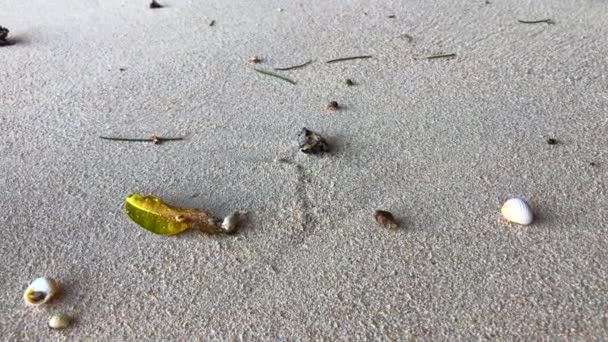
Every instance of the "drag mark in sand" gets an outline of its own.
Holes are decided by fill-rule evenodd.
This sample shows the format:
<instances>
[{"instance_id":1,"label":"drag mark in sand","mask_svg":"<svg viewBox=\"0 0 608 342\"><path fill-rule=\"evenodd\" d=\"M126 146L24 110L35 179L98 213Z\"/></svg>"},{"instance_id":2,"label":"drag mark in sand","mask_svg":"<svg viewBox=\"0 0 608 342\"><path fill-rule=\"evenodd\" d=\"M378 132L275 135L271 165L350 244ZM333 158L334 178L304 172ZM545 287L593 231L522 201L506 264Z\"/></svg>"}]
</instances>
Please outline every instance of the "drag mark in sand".
<instances>
[{"instance_id":1,"label":"drag mark in sand","mask_svg":"<svg viewBox=\"0 0 608 342\"><path fill-rule=\"evenodd\" d=\"M310 204L307 195L307 191L306 187L307 177L303 166L299 165L295 165L296 175L296 195L299 203L298 204L301 210L301 231L296 237L296 241L302 243L311 233L311 224L314 220L310 211Z\"/></svg>"}]
</instances>

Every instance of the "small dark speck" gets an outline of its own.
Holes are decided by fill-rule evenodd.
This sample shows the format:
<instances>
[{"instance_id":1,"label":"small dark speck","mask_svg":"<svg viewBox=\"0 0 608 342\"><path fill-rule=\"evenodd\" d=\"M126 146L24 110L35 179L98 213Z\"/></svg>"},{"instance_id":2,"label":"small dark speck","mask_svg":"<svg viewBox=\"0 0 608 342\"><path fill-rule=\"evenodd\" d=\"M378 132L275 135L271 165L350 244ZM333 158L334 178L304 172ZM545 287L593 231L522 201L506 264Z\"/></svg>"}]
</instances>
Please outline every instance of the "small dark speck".
<instances>
[{"instance_id":1,"label":"small dark speck","mask_svg":"<svg viewBox=\"0 0 608 342\"><path fill-rule=\"evenodd\" d=\"M485 1L486 6L487 5L491 4L491 2L489 1Z\"/></svg>"},{"instance_id":2,"label":"small dark speck","mask_svg":"<svg viewBox=\"0 0 608 342\"><path fill-rule=\"evenodd\" d=\"M211 23L210 21L209 26L214 26L216 22L215 20L211 20Z\"/></svg>"},{"instance_id":3,"label":"small dark speck","mask_svg":"<svg viewBox=\"0 0 608 342\"><path fill-rule=\"evenodd\" d=\"M123 72L126 71L126 68L119 68L119 71Z\"/></svg>"},{"instance_id":4,"label":"small dark speck","mask_svg":"<svg viewBox=\"0 0 608 342\"><path fill-rule=\"evenodd\" d=\"M155 0L152 0L149 6L152 9L157 9L162 8L164 7Z\"/></svg>"},{"instance_id":5,"label":"small dark speck","mask_svg":"<svg viewBox=\"0 0 608 342\"><path fill-rule=\"evenodd\" d=\"M555 139L553 138L549 138L546 140L547 144L551 145L555 145L559 142Z\"/></svg>"},{"instance_id":6,"label":"small dark speck","mask_svg":"<svg viewBox=\"0 0 608 342\"><path fill-rule=\"evenodd\" d=\"M589 165L589 166L594 167L598 166L598 164L594 162L590 162Z\"/></svg>"},{"instance_id":7,"label":"small dark speck","mask_svg":"<svg viewBox=\"0 0 608 342\"><path fill-rule=\"evenodd\" d=\"M356 84L350 79L347 79L346 78L345 83L348 86L352 86Z\"/></svg>"},{"instance_id":8,"label":"small dark speck","mask_svg":"<svg viewBox=\"0 0 608 342\"><path fill-rule=\"evenodd\" d=\"M396 19L396 15L389 15L388 18L394 19L395 17Z\"/></svg>"}]
</instances>

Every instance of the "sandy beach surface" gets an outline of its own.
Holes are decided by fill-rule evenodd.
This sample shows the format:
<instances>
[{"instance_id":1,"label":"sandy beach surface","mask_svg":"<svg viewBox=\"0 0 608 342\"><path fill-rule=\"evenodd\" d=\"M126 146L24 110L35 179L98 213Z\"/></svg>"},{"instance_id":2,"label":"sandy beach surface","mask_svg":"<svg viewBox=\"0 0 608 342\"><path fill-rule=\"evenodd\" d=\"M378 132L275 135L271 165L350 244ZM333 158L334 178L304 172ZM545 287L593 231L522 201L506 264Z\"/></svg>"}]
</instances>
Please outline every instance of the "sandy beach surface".
<instances>
[{"instance_id":1,"label":"sandy beach surface","mask_svg":"<svg viewBox=\"0 0 608 342\"><path fill-rule=\"evenodd\" d=\"M608 28L608 2L599 0L565 1L465 0L417 1L162 0L164 8L151 10L147 1L0 0L0 25L10 29L9 45L0 47L0 331L1 340L139 341L146 340L405 340L539 339L608 340ZM153 235L134 224L124 213L124 198L131 193L154 194L174 205L206 209L223 216L238 208L250 211L249 217L235 236L209 236L193 230L171 237ZM59 281L62 293L43 307L26 307L22 295L29 282L44 275ZM537 219L527 227L501 221L500 205L514 195L529 200ZM296 136L303 126L324 135L332 146L331 153L309 156L298 151ZM161 144L101 140L100 135L146 138L153 135L186 138ZM400 229L393 231L379 227L372 217L375 209L389 210L400 220ZM46 327L51 315L62 311L75 318L70 328L57 332ZM278 72L297 84L253 71L300 64L313 59L306 67ZM327 60L358 55L373 57L327 64ZM525 24L517 20L553 19L552 23ZM343 106L336 113L325 110L331 100ZM454 53L452 58L425 59L430 55ZM255 66L247 61L254 54L264 59Z\"/></svg>"}]
</instances>

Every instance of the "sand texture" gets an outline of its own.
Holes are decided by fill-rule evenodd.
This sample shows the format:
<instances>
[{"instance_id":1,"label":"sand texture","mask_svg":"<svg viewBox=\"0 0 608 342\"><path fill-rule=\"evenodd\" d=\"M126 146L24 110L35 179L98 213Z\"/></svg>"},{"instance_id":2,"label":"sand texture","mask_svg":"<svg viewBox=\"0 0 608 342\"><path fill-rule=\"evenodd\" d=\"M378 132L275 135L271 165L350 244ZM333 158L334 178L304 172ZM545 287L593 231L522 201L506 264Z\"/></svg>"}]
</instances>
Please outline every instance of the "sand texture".
<instances>
[{"instance_id":1,"label":"sand texture","mask_svg":"<svg viewBox=\"0 0 608 342\"><path fill-rule=\"evenodd\" d=\"M147 1L107 0L0 0L0 25L9 28L11 44L0 48L0 337L6 341L111 341L404 340L551 339L564 340L607 340L608 330L608 2L600 0L562 1L471 0L339 1L235 0L159 1L167 7L151 10ZM124 213L124 198L131 193L152 194L175 206L205 209L221 217L237 209L250 211L247 222L234 236L209 236L193 230L170 237L154 235L136 226ZM44 275L57 278L63 293L42 308L26 307L21 295L30 281ZM528 199L537 217L531 226L510 225L501 220L500 205L513 195ZM311 156L298 151L297 136L303 126L324 136L332 151ZM159 144L101 140L99 135L146 138L152 135L186 138ZM389 210L401 222L398 230L383 229L373 219L375 209ZM57 311L75 316L73 324L64 331L48 330L47 321ZM302 68L276 72L297 84L253 71L301 64L313 60ZM359 55L373 57L327 64L326 60ZM517 21L547 18L555 23L524 24ZM453 58L424 59L432 55L453 53ZM327 111L329 101L338 101L340 110ZM247 60L256 54L263 62L253 65Z\"/></svg>"}]
</instances>

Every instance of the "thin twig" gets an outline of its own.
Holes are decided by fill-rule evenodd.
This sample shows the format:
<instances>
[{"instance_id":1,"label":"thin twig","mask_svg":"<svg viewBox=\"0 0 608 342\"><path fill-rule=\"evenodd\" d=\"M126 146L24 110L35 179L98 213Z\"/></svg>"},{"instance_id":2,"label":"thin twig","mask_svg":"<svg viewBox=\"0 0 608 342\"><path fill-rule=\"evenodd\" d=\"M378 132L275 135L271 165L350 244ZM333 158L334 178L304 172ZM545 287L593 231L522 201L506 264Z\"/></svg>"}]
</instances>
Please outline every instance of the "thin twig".
<instances>
[{"instance_id":1,"label":"thin twig","mask_svg":"<svg viewBox=\"0 0 608 342\"><path fill-rule=\"evenodd\" d=\"M554 24L555 22L551 19L532 20L531 21L518 19L518 22L526 24L534 24L541 23Z\"/></svg>"},{"instance_id":2,"label":"thin twig","mask_svg":"<svg viewBox=\"0 0 608 342\"><path fill-rule=\"evenodd\" d=\"M325 63L332 63L337 62L350 60L357 59L365 59L372 58L372 56L370 55L366 55L362 56L357 56L341 58L330 60Z\"/></svg>"},{"instance_id":3,"label":"thin twig","mask_svg":"<svg viewBox=\"0 0 608 342\"><path fill-rule=\"evenodd\" d=\"M273 73L268 71L262 70L255 68L253 68L256 72L281 79L290 83L294 85L296 84L296 82L286 77Z\"/></svg>"},{"instance_id":4,"label":"thin twig","mask_svg":"<svg viewBox=\"0 0 608 342\"><path fill-rule=\"evenodd\" d=\"M149 138L132 138L114 137L100 136L98 137L105 140L118 141L140 142L152 142L155 144L159 144L165 141L177 141L184 140L184 138L182 137L177 137L167 138L163 137L153 136Z\"/></svg>"},{"instance_id":5,"label":"thin twig","mask_svg":"<svg viewBox=\"0 0 608 342\"><path fill-rule=\"evenodd\" d=\"M438 54L425 57L425 59L429 60L430 59L446 58L450 58L458 56L454 53L449 53L451 54Z\"/></svg>"},{"instance_id":6,"label":"thin twig","mask_svg":"<svg viewBox=\"0 0 608 342\"><path fill-rule=\"evenodd\" d=\"M283 71L295 69L303 67L308 65L312 63L313 61L314 60L310 60L306 62L305 63L289 67L279 68L274 68L274 70L279 71Z\"/></svg>"}]
</instances>

